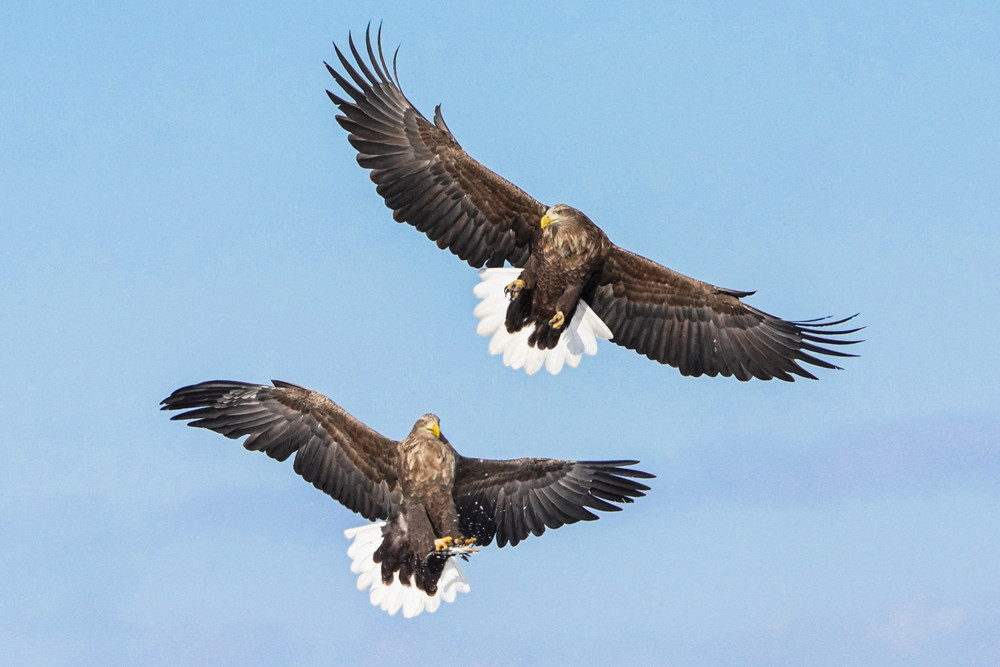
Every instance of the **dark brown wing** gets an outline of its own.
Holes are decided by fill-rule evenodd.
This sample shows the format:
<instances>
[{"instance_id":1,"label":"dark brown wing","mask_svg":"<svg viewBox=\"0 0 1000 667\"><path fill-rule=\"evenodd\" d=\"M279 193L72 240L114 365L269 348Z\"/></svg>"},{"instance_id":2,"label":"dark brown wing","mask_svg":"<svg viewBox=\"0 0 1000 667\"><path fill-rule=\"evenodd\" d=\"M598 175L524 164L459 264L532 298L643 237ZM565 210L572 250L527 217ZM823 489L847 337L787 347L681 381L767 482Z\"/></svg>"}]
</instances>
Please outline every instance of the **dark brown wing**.
<instances>
[{"instance_id":1,"label":"dark brown wing","mask_svg":"<svg viewBox=\"0 0 1000 667\"><path fill-rule=\"evenodd\" d=\"M306 480L352 510L371 520L386 519L399 498L397 487L398 452L397 443L379 434L354 418L322 394L290 383L273 381L274 387L231 381L210 381L178 389L162 402L163 410L189 410L171 418L175 420L191 420L190 426L207 428L234 439L249 435L244 444L245 449L260 451L281 462L296 452L293 469Z\"/></svg>"},{"instance_id":2,"label":"dark brown wing","mask_svg":"<svg viewBox=\"0 0 1000 667\"><path fill-rule=\"evenodd\" d=\"M860 342L837 337L858 332L860 328L830 329L851 319L829 320L825 318L794 322L780 319L743 303L740 298L754 293L721 288L690 278L621 248L613 247L590 295L583 295L613 333L613 342L645 355L650 359L676 367L684 376L734 376L743 381L753 378L793 381L795 376L816 379L799 362L829 369L840 368L816 355L843 357L857 356L826 347Z\"/></svg>"},{"instance_id":3,"label":"dark brown wing","mask_svg":"<svg viewBox=\"0 0 1000 667\"><path fill-rule=\"evenodd\" d=\"M626 467L639 463L631 460L611 461L568 461L526 458L503 461L459 457L453 494L463 536L476 538L479 545L488 545L495 535L500 548L510 543L513 547L532 534L540 536L546 528L556 528L582 520L594 520L599 517L588 510L618 511L622 508L611 503L630 503L634 498L644 496L649 487L630 478L649 479L654 475Z\"/></svg>"},{"instance_id":4,"label":"dark brown wing","mask_svg":"<svg viewBox=\"0 0 1000 667\"><path fill-rule=\"evenodd\" d=\"M350 100L328 91L328 95L344 114L336 119L350 134L348 139L358 152L358 163L367 170L397 222L407 222L474 267L502 266L505 260L518 267L523 265L540 230L539 222L547 207L467 155L452 135L437 107L433 125L410 103L399 88L394 62L391 74L384 56L379 28L376 56L369 28L366 34L367 62L349 37L349 45L354 64L335 46L338 57L346 75L327 65L329 71Z\"/></svg>"}]
</instances>

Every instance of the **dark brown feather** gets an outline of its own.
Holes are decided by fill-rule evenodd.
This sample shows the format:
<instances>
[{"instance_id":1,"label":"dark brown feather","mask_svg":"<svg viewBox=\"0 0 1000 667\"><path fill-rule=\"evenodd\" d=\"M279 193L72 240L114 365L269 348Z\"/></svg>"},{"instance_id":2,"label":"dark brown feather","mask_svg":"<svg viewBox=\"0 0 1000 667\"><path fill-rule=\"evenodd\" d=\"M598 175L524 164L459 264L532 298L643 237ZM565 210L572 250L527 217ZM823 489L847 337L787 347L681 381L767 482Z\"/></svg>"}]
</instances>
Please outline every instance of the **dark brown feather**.
<instances>
[{"instance_id":1,"label":"dark brown feather","mask_svg":"<svg viewBox=\"0 0 1000 667\"><path fill-rule=\"evenodd\" d=\"M754 293L721 288L690 278L614 245L608 252L601 272L594 277L584 297L614 334L613 342L643 354L653 360L676 367L685 376L734 376L743 381L751 378L793 381L795 376L816 379L801 363L831 369L839 368L820 356L848 357L855 356L830 347L859 342L839 337L856 333L861 328L831 329L852 319L786 321L745 304L739 299Z\"/></svg>"},{"instance_id":2,"label":"dark brown feather","mask_svg":"<svg viewBox=\"0 0 1000 667\"><path fill-rule=\"evenodd\" d=\"M211 381L178 389L162 402L163 410L189 410L173 416L172 420L190 420L189 426L207 428L234 439L249 435L243 446L249 450L261 451L282 462L295 452L294 470L314 486L369 520L387 519L399 500L397 443L370 429L320 393L290 383L274 381L274 387L231 381Z\"/></svg>"},{"instance_id":3,"label":"dark brown feather","mask_svg":"<svg viewBox=\"0 0 1000 667\"><path fill-rule=\"evenodd\" d=\"M553 529L582 520L594 520L599 518L589 510L616 511L622 508L610 503L631 503L634 498L644 496L649 487L630 478L648 479L654 476L629 467L638 461L572 461L526 458L504 461L458 457L454 493L461 529L466 536L475 537L478 544L489 544L495 537L499 546L516 545L530 534L541 535L546 527Z\"/></svg>"},{"instance_id":4,"label":"dark brown feather","mask_svg":"<svg viewBox=\"0 0 1000 667\"><path fill-rule=\"evenodd\" d=\"M435 595L439 578L447 560L447 555L434 553L434 541L437 537L426 512L426 508L420 503L404 497L399 508L388 524L382 527L383 540L373 556L373 561L381 564L381 575L384 583L391 583L394 574L398 573L400 580L404 581L412 578L414 584L429 595Z\"/></svg>"},{"instance_id":5,"label":"dark brown feather","mask_svg":"<svg viewBox=\"0 0 1000 667\"><path fill-rule=\"evenodd\" d=\"M343 73L327 64L327 68L347 97L326 91L344 115L336 117L358 153L357 160L366 169L396 221L410 224L474 267L502 266L505 261L515 266L523 266L539 231L538 222L547 207L466 154L446 125L438 107L432 124L404 96L394 75L386 65L379 29L376 51L370 28L365 39L367 59L361 55L353 39L349 38L350 59L335 46Z\"/></svg>"},{"instance_id":6,"label":"dark brown feather","mask_svg":"<svg viewBox=\"0 0 1000 667\"><path fill-rule=\"evenodd\" d=\"M532 249L531 255L519 277L525 285L508 308L505 325L511 334L529 325L534 327L528 339L528 344L541 349L550 349L556 346L563 332L562 327L553 327L548 323L555 313L561 312L567 322L572 320L583 288L598 267L603 264L605 254L611 245L605 234L583 213L565 205L556 205L548 210L549 220Z\"/></svg>"}]
</instances>

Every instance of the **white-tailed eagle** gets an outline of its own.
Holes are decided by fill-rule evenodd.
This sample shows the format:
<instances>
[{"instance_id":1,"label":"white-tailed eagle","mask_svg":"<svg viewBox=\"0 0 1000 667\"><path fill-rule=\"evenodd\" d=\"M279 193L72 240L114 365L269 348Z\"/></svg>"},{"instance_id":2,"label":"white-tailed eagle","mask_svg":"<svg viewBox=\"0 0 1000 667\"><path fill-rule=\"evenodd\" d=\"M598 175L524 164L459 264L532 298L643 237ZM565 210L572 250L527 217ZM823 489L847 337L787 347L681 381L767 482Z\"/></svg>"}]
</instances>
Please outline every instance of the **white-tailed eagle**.
<instances>
[{"instance_id":1,"label":"white-tailed eagle","mask_svg":"<svg viewBox=\"0 0 1000 667\"><path fill-rule=\"evenodd\" d=\"M802 364L831 369L840 368L822 357L850 357L835 347L859 342L842 338L860 329L836 329L850 318L788 321L766 313L740 301L754 292L721 288L683 275L615 245L584 213L566 205L546 206L470 157L452 135L437 106L432 123L411 104L399 87L395 63L389 69L381 45L381 30L374 46L369 27L364 58L351 37L348 42L353 61L335 46L343 72L326 65L343 92L327 94L343 114L336 117L357 152L357 162L367 170L397 222L407 222L475 268L485 267L475 293L483 300L476 309L479 334L491 337L490 353L503 354L505 364L533 373L543 366L555 374L566 364L576 366L584 353L594 354L602 337L679 370L685 376L715 375L793 381L795 376L816 379ZM505 262L516 268L502 270Z\"/></svg>"},{"instance_id":2,"label":"white-tailed eagle","mask_svg":"<svg viewBox=\"0 0 1000 667\"><path fill-rule=\"evenodd\" d=\"M442 601L451 602L469 587L455 561L496 540L498 546L515 545L528 537L575 522L598 519L592 510L617 511L650 489L636 480L654 477L632 467L638 460L576 461L530 458L499 460L468 458L458 454L441 433L439 418L432 414L421 415L406 438L397 442L370 429L322 394L287 382L273 381L273 386L231 381L210 381L178 389L162 402L162 410L187 410L172 417L235 439L248 436L243 445L282 462L295 453L294 471L321 491L374 523L345 531L352 544L348 551L360 590L370 589L370 601L392 615L401 609L405 617L436 611Z\"/></svg>"}]
</instances>

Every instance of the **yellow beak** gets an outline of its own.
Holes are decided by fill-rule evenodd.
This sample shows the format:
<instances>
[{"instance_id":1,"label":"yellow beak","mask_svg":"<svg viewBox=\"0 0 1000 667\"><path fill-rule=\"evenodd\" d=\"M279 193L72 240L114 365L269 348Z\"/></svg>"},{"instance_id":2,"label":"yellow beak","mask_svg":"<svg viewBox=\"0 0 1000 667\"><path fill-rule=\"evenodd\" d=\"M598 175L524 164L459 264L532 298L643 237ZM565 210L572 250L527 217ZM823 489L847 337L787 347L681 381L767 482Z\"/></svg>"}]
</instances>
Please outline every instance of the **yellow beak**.
<instances>
[{"instance_id":1,"label":"yellow beak","mask_svg":"<svg viewBox=\"0 0 1000 667\"><path fill-rule=\"evenodd\" d=\"M440 429L439 424L435 422L427 425L426 428L436 437L440 438Z\"/></svg>"},{"instance_id":2,"label":"yellow beak","mask_svg":"<svg viewBox=\"0 0 1000 667\"><path fill-rule=\"evenodd\" d=\"M540 224L541 228L545 228L552 223L552 220L548 214L544 214L541 219Z\"/></svg>"}]
</instances>

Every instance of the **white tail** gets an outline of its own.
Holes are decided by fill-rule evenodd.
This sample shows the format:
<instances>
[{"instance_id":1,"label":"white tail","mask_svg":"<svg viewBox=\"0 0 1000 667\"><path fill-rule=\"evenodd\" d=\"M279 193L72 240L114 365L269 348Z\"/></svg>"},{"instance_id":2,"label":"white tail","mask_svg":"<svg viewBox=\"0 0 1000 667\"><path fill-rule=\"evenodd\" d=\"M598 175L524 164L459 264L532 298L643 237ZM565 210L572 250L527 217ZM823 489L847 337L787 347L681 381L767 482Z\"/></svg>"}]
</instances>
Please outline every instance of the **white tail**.
<instances>
[{"instance_id":1,"label":"white tail","mask_svg":"<svg viewBox=\"0 0 1000 667\"><path fill-rule=\"evenodd\" d=\"M358 575L357 588L362 591L370 588L370 600L372 604L393 615L402 608L404 618L411 618L425 611L432 613L436 611L442 602L453 602L458 593L467 593L471 589L453 558L448 559L438 582L437 592L432 596L414 586L401 582L397 572L389 585L384 584L381 577L381 565L373 562L373 555L382 542L383 521L345 530L345 537L354 540L347 553L352 562L351 571Z\"/></svg>"},{"instance_id":2,"label":"white tail","mask_svg":"<svg viewBox=\"0 0 1000 667\"><path fill-rule=\"evenodd\" d=\"M479 335L491 338L489 344L489 354L502 354L504 364L516 369L523 368L530 375L536 373L543 365L550 374L558 374L565 365L578 366L583 354L596 355L598 339L611 340L613 333L584 300L580 300L572 320L563 332L556 347L548 350L542 350L528 345L528 339L535 326L530 325L513 334L506 330L505 319L509 301L503 289L520 275L521 268L491 268L478 270L481 282L474 287L474 293L481 301L474 310L474 315L480 320L476 330Z\"/></svg>"}]
</instances>

